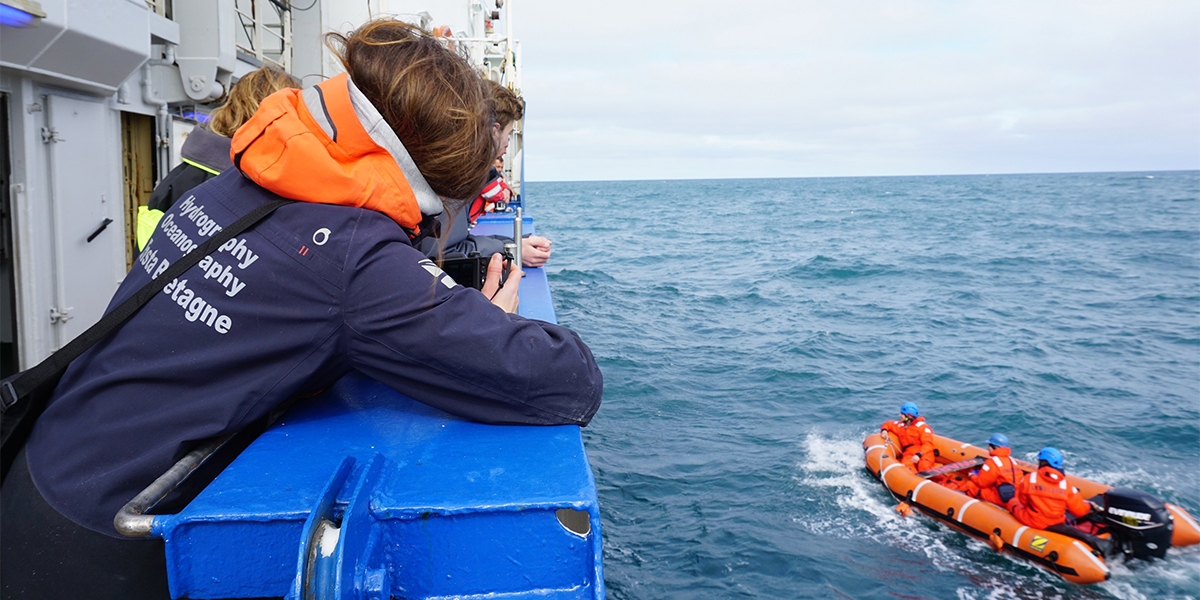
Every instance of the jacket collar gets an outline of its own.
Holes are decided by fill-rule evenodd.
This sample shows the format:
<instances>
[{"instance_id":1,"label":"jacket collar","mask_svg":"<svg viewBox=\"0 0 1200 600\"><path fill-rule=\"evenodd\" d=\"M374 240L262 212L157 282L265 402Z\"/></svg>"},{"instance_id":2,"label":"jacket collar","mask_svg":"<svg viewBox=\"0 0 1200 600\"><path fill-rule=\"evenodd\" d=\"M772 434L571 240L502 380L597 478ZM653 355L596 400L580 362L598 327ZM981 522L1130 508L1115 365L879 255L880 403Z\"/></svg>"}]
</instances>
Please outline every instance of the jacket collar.
<instances>
[{"instance_id":1,"label":"jacket collar","mask_svg":"<svg viewBox=\"0 0 1200 600\"><path fill-rule=\"evenodd\" d=\"M1063 473L1057 469L1049 466L1039 467L1038 472L1044 476L1056 482L1065 477Z\"/></svg>"},{"instance_id":2,"label":"jacket collar","mask_svg":"<svg viewBox=\"0 0 1200 600\"><path fill-rule=\"evenodd\" d=\"M233 166L230 157L230 149L231 139L212 132L202 125L198 125L189 133L180 149L181 158L207 171L218 174Z\"/></svg>"},{"instance_id":3,"label":"jacket collar","mask_svg":"<svg viewBox=\"0 0 1200 600\"><path fill-rule=\"evenodd\" d=\"M306 90L302 94L305 106L310 114L326 134L337 144L339 131L334 124L327 104L337 103L340 85L332 82L344 79L353 113L362 131L376 144L386 150L400 169L413 192L422 214L430 215L442 213L443 207L441 200L428 184L399 138L375 107L348 77L343 74ZM356 136L360 133L358 128L346 128L351 123L343 123L343 129L339 132L344 136ZM326 96L334 96L327 101Z\"/></svg>"},{"instance_id":4,"label":"jacket collar","mask_svg":"<svg viewBox=\"0 0 1200 600\"><path fill-rule=\"evenodd\" d=\"M424 215L439 213L443 210L441 200L427 183L404 146L379 113L346 75L342 74L306 90L282 90L263 100L257 112L235 135L231 148L232 161L243 174L261 186L283 197L306 202L343 205L372 209L386 214L412 234L417 231Z\"/></svg>"}]
</instances>

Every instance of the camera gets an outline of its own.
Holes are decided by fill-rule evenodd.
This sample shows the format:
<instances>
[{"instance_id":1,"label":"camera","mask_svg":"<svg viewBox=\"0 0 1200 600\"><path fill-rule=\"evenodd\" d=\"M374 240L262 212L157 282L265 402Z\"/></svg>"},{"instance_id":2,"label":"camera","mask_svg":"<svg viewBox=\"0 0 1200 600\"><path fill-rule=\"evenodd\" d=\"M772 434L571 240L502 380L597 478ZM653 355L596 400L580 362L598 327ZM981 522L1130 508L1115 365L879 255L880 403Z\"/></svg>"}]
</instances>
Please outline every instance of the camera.
<instances>
[{"instance_id":1,"label":"camera","mask_svg":"<svg viewBox=\"0 0 1200 600\"><path fill-rule=\"evenodd\" d=\"M463 286L481 290L486 280L488 266L492 257L482 255L477 252L472 252L468 255L462 257L461 253L454 257L447 255L441 262L441 269L457 283ZM501 276L501 286L506 281L514 258L511 252L507 248L501 255L504 265Z\"/></svg>"}]
</instances>

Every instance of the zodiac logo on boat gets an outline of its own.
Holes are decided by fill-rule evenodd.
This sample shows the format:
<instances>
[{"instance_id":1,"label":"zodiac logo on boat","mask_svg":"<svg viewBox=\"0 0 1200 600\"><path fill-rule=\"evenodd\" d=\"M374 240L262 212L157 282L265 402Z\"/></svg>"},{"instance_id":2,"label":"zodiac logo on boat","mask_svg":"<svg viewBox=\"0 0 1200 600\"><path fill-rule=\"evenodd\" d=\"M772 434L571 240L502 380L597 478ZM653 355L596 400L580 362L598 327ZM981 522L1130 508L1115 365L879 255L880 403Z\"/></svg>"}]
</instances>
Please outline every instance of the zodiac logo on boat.
<instances>
[{"instance_id":1,"label":"zodiac logo on boat","mask_svg":"<svg viewBox=\"0 0 1200 600\"><path fill-rule=\"evenodd\" d=\"M1030 544L1030 548L1040 553L1044 552L1047 544L1048 543L1048 539L1041 536L1034 535L1032 540Z\"/></svg>"}]
</instances>

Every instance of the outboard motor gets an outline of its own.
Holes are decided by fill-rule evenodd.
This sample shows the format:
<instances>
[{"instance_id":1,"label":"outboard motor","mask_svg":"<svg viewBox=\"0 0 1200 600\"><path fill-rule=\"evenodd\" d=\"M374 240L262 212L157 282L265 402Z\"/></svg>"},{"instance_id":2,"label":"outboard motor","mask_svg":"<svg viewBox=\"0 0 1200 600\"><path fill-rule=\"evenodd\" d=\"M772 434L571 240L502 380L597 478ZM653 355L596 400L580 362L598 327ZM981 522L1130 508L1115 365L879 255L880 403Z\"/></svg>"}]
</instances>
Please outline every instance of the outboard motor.
<instances>
[{"instance_id":1,"label":"outboard motor","mask_svg":"<svg viewBox=\"0 0 1200 600\"><path fill-rule=\"evenodd\" d=\"M1103 493L1105 524L1114 537L1122 541L1122 547L1125 553L1139 559L1164 558L1171 543L1174 525L1173 518L1163 502L1147 493L1127 488L1113 488Z\"/></svg>"}]
</instances>

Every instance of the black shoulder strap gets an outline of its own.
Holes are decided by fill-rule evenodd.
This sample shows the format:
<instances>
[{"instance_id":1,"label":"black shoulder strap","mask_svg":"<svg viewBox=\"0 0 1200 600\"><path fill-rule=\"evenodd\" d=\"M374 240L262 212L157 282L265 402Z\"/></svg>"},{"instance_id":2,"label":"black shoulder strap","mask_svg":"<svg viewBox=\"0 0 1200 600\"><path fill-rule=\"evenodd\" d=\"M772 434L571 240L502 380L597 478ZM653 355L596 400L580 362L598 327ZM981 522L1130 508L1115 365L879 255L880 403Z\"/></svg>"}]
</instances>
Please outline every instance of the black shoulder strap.
<instances>
[{"instance_id":1,"label":"black shoulder strap","mask_svg":"<svg viewBox=\"0 0 1200 600\"><path fill-rule=\"evenodd\" d=\"M280 207L294 201L279 199L258 206L226 228L175 262L161 275L153 279L146 285L84 332L46 359L0 387L0 412L6 411L20 399L53 378L59 377L71 362L118 327L165 287L172 280L181 275L224 243L255 224Z\"/></svg>"}]
</instances>

